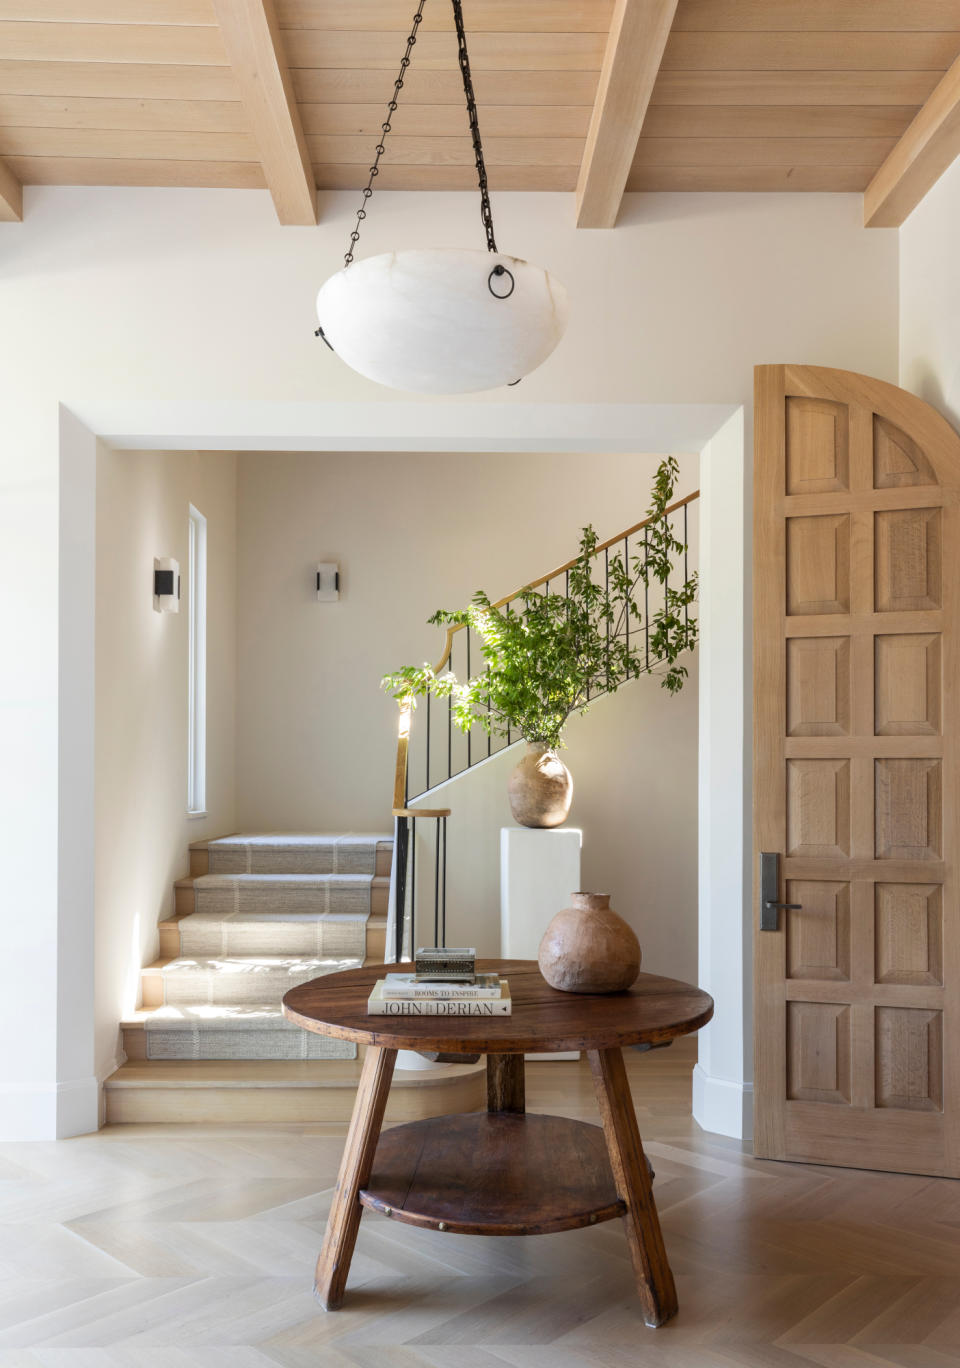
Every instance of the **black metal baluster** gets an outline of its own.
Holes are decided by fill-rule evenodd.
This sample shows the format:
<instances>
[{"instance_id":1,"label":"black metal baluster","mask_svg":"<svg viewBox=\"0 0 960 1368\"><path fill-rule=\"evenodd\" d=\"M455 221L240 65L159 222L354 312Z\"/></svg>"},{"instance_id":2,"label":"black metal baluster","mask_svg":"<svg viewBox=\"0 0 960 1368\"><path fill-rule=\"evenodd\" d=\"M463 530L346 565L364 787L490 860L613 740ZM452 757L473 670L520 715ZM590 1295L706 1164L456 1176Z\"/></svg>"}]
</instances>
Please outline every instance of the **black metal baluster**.
<instances>
[{"instance_id":1,"label":"black metal baluster","mask_svg":"<svg viewBox=\"0 0 960 1368\"><path fill-rule=\"evenodd\" d=\"M415 819L411 818L410 828L411 850L411 895L410 936L411 958L414 957L416 946L415 930L416 922L416 851L417 847L416 840L416 828Z\"/></svg>"},{"instance_id":2,"label":"black metal baluster","mask_svg":"<svg viewBox=\"0 0 960 1368\"><path fill-rule=\"evenodd\" d=\"M645 571L644 582L644 621L645 643L645 655L646 669L649 670L650 664L649 631L649 586L648 582L649 570L648 530L644 527L644 567Z\"/></svg>"},{"instance_id":3,"label":"black metal baluster","mask_svg":"<svg viewBox=\"0 0 960 1368\"><path fill-rule=\"evenodd\" d=\"M609 693L610 687L610 625L609 616L606 625L606 689ZM609 610L609 549L605 548L604 552L605 560L605 584L606 606Z\"/></svg>"},{"instance_id":4,"label":"black metal baluster","mask_svg":"<svg viewBox=\"0 0 960 1368\"><path fill-rule=\"evenodd\" d=\"M688 509L689 505L685 503L683 507L684 547L684 585L686 586L689 578L688 569ZM684 609L684 617L685 629L689 624L689 606L685 602Z\"/></svg>"},{"instance_id":5,"label":"black metal baluster","mask_svg":"<svg viewBox=\"0 0 960 1368\"><path fill-rule=\"evenodd\" d=\"M434 916L434 946L441 943L439 938L440 932L439 922L440 908L440 819L436 823L435 841Z\"/></svg>"},{"instance_id":6,"label":"black metal baluster","mask_svg":"<svg viewBox=\"0 0 960 1368\"><path fill-rule=\"evenodd\" d=\"M507 748L512 744L511 729L509 722L508 723L506 738ZM510 603L508 602L506 606L506 615L510 615Z\"/></svg>"},{"instance_id":7,"label":"black metal baluster","mask_svg":"<svg viewBox=\"0 0 960 1368\"><path fill-rule=\"evenodd\" d=\"M429 790L430 786L430 753L431 731L431 695L428 691L426 699L426 773L425 792Z\"/></svg>"},{"instance_id":8,"label":"black metal baluster","mask_svg":"<svg viewBox=\"0 0 960 1368\"><path fill-rule=\"evenodd\" d=\"M467 625L466 632L466 676L468 683L471 677L471 659L470 636L470 629ZM467 768L472 767L472 723L471 728L467 733Z\"/></svg>"},{"instance_id":9,"label":"black metal baluster","mask_svg":"<svg viewBox=\"0 0 960 1368\"><path fill-rule=\"evenodd\" d=\"M631 601L629 597L625 606L626 638L626 650L629 657L630 639L630 629ZM629 580L629 551L628 538L624 537L624 572Z\"/></svg>"},{"instance_id":10,"label":"black metal baluster","mask_svg":"<svg viewBox=\"0 0 960 1368\"><path fill-rule=\"evenodd\" d=\"M664 611L668 620L670 615L669 596L669 577L670 555L668 554L665 560L664 601ZM670 530L667 517L665 516L663 520L664 543L668 544L668 540Z\"/></svg>"},{"instance_id":11,"label":"black metal baluster","mask_svg":"<svg viewBox=\"0 0 960 1368\"><path fill-rule=\"evenodd\" d=\"M396 866L395 898L394 902L395 924L394 950L396 962L403 959L403 941L406 906L406 885L409 829L407 816L395 818Z\"/></svg>"},{"instance_id":12,"label":"black metal baluster","mask_svg":"<svg viewBox=\"0 0 960 1368\"><path fill-rule=\"evenodd\" d=\"M441 934L440 944L445 947L446 941L446 898L447 876L447 817L441 818L442 828L443 870L442 895Z\"/></svg>"},{"instance_id":13,"label":"black metal baluster","mask_svg":"<svg viewBox=\"0 0 960 1368\"><path fill-rule=\"evenodd\" d=\"M447 722L448 779L452 777L452 692L448 697ZM453 668L453 646L451 640L450 656L448 662L448 668L452 674Z\"/></svg>"}]
</instances>

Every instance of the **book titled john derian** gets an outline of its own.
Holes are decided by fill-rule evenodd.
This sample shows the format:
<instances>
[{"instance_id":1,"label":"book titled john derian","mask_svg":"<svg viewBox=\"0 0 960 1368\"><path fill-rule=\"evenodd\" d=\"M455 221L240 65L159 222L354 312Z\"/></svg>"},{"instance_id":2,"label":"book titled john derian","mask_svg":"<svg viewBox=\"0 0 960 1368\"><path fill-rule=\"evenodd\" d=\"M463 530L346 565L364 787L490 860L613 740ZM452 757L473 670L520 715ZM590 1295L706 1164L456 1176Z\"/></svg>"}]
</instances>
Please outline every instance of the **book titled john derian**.
<instances>
[{"instance_id":1,"label":"book titled john derian","mask_svg":"<svg viewBox=\"0 0 960 1368\"><path fill-rule=\"evenodd\" d=\"M381 979L375 985L368 999L368 1014L391 1016L428 1016L439 1015L462 1016L484 1016L511 1015L512 1009L508 982L504 979L499 979L499 991L496 996L479 998L460 996L428 997L394 997L384 995L385 980Z\"/></svg>"}]
</instances>

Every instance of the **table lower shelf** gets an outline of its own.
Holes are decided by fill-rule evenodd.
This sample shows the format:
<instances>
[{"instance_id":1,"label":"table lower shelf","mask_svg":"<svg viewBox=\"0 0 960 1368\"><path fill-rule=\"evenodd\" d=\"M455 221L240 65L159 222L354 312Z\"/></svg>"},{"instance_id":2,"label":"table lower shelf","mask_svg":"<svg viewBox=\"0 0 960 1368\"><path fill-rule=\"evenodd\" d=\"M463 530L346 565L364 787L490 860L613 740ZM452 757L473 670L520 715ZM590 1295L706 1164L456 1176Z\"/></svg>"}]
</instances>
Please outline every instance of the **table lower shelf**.
<instances>
[{"instance_id":1,"label":"table lower shelf","mask_svg":"<svg viewBox=\"0 0 960 1368\"><path fill-rule=\"evenodd\" d=\"M362 1205L407 1224L465 1234L518 1235L560 1232L622 1216L626 1205L617 1197L602 1128L583 1122L545 1115L477 1112L463 1115L442 1116L395 1127L380 1135L370 1181L359 1194Z\"/></svg>"}]
</instances>

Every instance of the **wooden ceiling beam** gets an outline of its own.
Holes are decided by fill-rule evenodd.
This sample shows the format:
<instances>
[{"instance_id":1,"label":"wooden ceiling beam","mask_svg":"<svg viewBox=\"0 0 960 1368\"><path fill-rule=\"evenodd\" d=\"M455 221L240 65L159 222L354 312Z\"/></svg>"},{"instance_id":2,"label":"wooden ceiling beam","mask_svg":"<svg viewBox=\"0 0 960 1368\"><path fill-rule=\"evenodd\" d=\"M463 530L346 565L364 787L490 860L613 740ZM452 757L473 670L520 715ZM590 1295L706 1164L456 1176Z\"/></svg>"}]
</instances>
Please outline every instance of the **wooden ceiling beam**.
<instances>
[{"instance_id":1,"label":"wooden ceiling beam","mask_svg":"<svg viewBox=\"0 0 960 1368\"><path fill-rule=\"evenodd\" d=\"M317 189L273 6L273 0L213 0L229 63L237 80L240 95L258 150L264 175L282 225L314 225L317 221Z\"/></svg>"},{"instance_id":2,"label":"wooden ceiling beam","mask_svg":"<svg viewBox=\"0 0 960 1368\"><path fill-rule=\"evenodd\" d=\"M960 152L960 58L956 58L875 174L864 193L864 222L866 227L898 227L905 220Z\"/></svg>"},{"instance_id":3,"label":"wooden ceiling beam","mask_svg":"<svg viewBox=\"0 0 960 1368\"><path fill-rule=\"evenodd\" d=\"M576 197L576 223L580 228L610 228L614 227L679 0L616 0L580 171Z\"/></svg>"},{"instance_id":4,"label":"wooden ceiling beam","mask_svg":"<svg viewBox=\"0 0 960 1368\"><path fill-rule=\"evenodd\" d=\"M4 161L0 159L0 221L18 221L22 219L22 185L17 177Z\"/></svg>"}]
</instances>

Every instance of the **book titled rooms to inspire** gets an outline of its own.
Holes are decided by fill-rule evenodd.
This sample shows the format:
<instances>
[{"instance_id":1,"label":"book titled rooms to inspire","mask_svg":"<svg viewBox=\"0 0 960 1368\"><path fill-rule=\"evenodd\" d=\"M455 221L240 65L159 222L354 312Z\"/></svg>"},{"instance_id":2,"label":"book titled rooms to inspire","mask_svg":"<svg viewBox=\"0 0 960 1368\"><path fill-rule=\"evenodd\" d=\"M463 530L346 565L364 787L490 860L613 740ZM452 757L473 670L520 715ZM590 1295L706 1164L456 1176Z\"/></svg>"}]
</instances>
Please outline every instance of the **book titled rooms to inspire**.
<instances>
[{"instance_id":1,"label":"book titled rooms to inspire","mask_svg":"<svg viewBox=\"0 0 960 1368\"><path fill-rule=\"evenodd\" d=\"M469 1016L484 1017L513 1014L507 981L501 978L499 997L467 998L459 996L442 998L399 998L384 995L384 980L379 980L372 991L368 1000L368 1014L390 1016Z\"/></svg>"}]
</instances>

